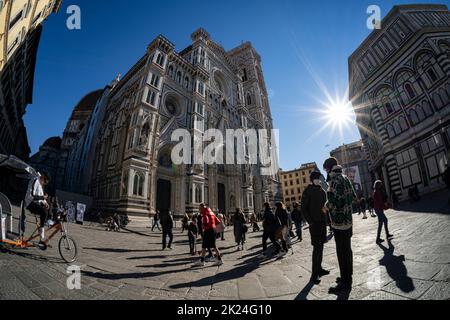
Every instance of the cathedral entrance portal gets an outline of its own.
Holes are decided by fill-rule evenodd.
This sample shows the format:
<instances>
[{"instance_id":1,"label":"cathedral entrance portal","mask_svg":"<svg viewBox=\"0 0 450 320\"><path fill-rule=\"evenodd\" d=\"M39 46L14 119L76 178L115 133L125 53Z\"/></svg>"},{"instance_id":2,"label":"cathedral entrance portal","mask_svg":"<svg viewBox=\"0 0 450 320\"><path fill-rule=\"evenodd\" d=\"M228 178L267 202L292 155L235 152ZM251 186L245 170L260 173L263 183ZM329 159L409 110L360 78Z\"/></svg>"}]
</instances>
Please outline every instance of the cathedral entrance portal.
<instances>
[{"instance_id":1,"label":"cathedral entrance portal","mask_svg":"<svg viewBox=\"0 0 450 320\"><path fill-rule=\"evenodd\" d=\"M225 185L220 183L218 183L218 189L217 187L218 193L218 209L221 213L226 214L226 198Z\"/></svg>"},{"instance_id":2,"label":"cathedral entrance portal","mask_svg":"<svg viewBox=\"0 0 450 320\"><path fill-rule=\"evenodd\" d=\"M159 179L158 178L157 187L156 208L161 213L165 213L171 210L171 182L167 180Z\"/></svg>"}]
</instances>

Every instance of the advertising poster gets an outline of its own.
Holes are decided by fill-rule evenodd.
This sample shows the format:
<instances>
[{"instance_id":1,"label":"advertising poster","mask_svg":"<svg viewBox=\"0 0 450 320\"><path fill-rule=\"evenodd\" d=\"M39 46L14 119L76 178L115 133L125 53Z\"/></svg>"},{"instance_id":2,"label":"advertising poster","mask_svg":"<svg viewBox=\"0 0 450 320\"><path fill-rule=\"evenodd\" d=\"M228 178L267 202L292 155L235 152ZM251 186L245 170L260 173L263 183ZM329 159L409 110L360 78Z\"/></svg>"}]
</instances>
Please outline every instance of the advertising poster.
<instances>
[{"instance_id":1,"label":"advertising poster","mask_svg":"<svg viewBox=\"0 0 450 320\"><path fill-rule=\"evenodd\" d=\"M344 173L349 179L352 183L355 191L358 196L361 196L363 192L362 187L361 178L358 165L353 167L345 168Z\"/></svg>"},{"instance_id":2,"label":"advertising poster","mask_svg":"<svg viewBox=\"0 0 450 320\"><path fill-rule=\"evenodd\" d=\"M86 210L86 205L81 203L77 203L77 210L76 219L76 223L81 224L83 224L85 212Z\"/></svg>"}]
</instances>

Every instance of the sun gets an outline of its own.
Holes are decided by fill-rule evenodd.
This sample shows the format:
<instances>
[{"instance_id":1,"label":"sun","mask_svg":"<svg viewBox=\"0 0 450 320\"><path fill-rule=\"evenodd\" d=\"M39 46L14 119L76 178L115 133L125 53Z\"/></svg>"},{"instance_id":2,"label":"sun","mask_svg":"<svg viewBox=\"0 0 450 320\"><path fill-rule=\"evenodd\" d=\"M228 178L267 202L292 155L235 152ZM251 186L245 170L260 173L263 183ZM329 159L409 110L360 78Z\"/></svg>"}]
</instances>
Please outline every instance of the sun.
<instances>
[{"instance_id":1,"label":"sun","mask_svg":"<svg viewBox=\"0 0 450 320\"><path fill-rule=\"evenodd\" d=\"M319 115L315 120L321 123L320 129L312 134L311 138L315 137L324 132L329 132L330 137L334 137L337 139L343 140L345 131L355 125L355 117L356 115L351 103L347 98L347 92L341 96L338 94L334 97L328 94L328 90L324 92L327 101L322 101L318 99L319 104L313 109L308 110Z\"/></svg>"},{"instance_id":2,"label":"sun","mask_svg":"<svg viewBox=\"0 0 450 320\"><path fill-rule=\"evenodd\" d=\"M341 127L346 126L352 122L353 110L350 103L346 103L342 101L332 101L324 107L326 107L323 113L323 115L327 122L333 126Z\"/></svg>"}]
</instances>

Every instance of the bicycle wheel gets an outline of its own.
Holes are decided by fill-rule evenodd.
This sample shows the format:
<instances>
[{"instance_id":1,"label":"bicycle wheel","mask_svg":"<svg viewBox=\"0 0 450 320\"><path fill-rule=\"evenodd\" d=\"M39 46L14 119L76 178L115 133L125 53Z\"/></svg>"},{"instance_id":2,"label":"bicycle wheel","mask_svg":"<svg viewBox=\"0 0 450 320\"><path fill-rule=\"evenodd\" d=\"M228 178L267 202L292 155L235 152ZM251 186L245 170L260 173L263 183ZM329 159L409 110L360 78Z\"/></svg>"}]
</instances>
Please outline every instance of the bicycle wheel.
<instances>
[{"instance_id":1,"label":"bicycle wheel","mask_svg":"<svg viewBox=\"0 0 450 320\"><path fill-rule=\"evenodd\" d=\"M72 263L76 261L77 257L77 246L75 241L70 237L66 235L63 235L59 241L58 247L60 255L63 260L68 263Z\"/></svg>"}]
</instances>

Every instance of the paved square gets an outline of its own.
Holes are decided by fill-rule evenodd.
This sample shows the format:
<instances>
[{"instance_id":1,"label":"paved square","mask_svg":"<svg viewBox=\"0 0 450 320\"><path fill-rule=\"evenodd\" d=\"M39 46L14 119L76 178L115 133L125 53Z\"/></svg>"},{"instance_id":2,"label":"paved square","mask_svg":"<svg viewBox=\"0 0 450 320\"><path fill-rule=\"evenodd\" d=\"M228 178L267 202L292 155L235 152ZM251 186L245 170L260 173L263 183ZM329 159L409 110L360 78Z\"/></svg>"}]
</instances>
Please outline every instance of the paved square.
<instances>
[{"instance_id":1,"label":"paved square","mask_svg":"<svg viewBox=\"0 0 450 320\"><path fill-rule=\"evenodd\" d=\"M231 228L226 231L226 240L218 242L224 254L224 265L220 267L209 265L201 269L192 267L196 259L189 255L186 231L183 235L180 229L175 230L174 251L161 251L161 234L144 227L131 227L126 231L118 233L107 232L104 227L95 224L82 226L70 225L70 233L77 241L79 248L79 259L76 264L82 269L82 290L68 290L66 284L68 275L66 271L67 265L61 262L55 245L45 253L36 249L20 250L0 254L0 299L224 299L228 300L241 299L354 299L377 300L428 299L450 300L450 215L426 212L419 206L415 206L419 212L405 211L387 211L391 231L396 236L391 245L379 246L375 244L377 218L363 220L361 216L355 215L353 244L354 258L354 288L348 296L329 295L328 290L338 275L334 240L327 242L324 253L324 266L331 271L331 275L323 278L319 286L311 286L308 282L310 277L312 248L310 244L308 229L304 230L304 241L293 245L294 250L282 259L259 260L257 256L261 249L261 233L249 233L245 251L236 251Z\"/></svg>"}]
</instances>

